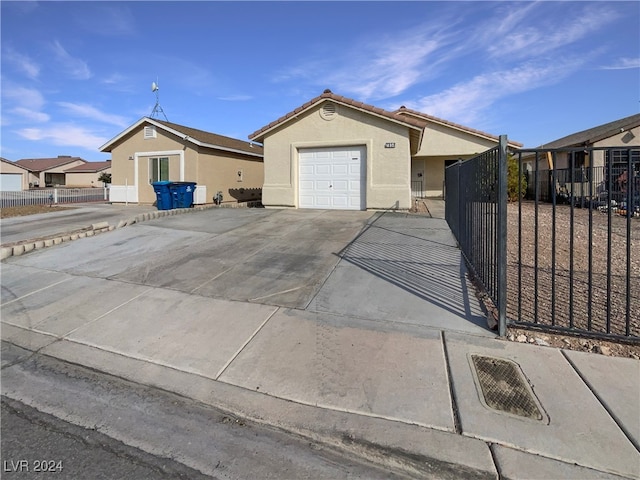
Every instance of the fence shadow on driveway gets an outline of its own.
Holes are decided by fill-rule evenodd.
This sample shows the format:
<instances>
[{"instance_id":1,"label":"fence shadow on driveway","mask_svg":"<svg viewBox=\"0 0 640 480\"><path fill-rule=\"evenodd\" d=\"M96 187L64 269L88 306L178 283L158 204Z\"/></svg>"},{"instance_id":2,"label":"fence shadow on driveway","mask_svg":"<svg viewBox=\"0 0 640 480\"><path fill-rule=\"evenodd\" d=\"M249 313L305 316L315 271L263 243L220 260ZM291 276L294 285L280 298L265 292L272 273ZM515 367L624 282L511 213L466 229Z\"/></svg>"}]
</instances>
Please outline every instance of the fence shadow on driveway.
<instances>
[{"instance_id":1,"label":"fence shadow on driveway","mask_svg":"<svg viewBox=\"0 0 640 480\"><path fill-rule=\"evenodd\" d=\"M417 216L384 213L366 226L338 255L343 260L362 269L431 304L429 308L424 309L424 316L438 315L438 309L443 310L441 317L446 318L445 312L464 319L473 324L486 328L486 320L473 289L466 276L467 271L464 261L448 226L444 220ZM425 318L424 322L429 323L429 318Z\"/></svg>"}]
</instances>

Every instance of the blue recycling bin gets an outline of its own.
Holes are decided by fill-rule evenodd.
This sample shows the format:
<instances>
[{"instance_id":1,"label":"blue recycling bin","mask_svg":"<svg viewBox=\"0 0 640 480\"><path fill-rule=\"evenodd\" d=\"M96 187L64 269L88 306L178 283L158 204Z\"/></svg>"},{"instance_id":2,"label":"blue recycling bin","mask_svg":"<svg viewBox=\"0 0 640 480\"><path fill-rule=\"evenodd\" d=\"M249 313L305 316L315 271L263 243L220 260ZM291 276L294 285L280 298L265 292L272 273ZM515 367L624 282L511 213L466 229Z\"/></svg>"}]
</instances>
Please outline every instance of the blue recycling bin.
<instances>
[{"instance_id":1,"label":"blue recycling bin","mask_svg":"<svg viewBox=\"0 0 640 480\"><path fill-rule=\"evenodd\" d=\"M152 185L156 194L157 202L157 210L169 210L174 208L173 201L173 197L169 187L172 182L168 181L162 181L158 182L153 182Z\"/></svg>"},{"instance_id":2,"label":"blue recycling bin","mask_svg":"<svg viewBox=\"0 0 640 480\"><path fill-rule=\"evenodd\" d=\"M169 186L173 202L173 208L189 208L193 206L193 199L196 186L196 182L171 182Z\"/></svg>"}]
</instances>

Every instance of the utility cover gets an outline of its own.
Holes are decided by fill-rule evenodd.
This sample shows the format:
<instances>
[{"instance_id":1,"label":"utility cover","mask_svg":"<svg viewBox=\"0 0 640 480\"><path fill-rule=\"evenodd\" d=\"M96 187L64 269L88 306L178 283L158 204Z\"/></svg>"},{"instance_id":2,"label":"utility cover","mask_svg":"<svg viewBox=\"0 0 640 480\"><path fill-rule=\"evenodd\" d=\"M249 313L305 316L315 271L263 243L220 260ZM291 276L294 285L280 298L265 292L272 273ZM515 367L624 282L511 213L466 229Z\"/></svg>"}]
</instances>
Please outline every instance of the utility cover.
<instances>
[{"instance_id":1,"label":"utility cover","mask_svg":"<svg viewBox=\"0 0 640 480\"><path fill-rule=\"evenodd\" d=\"M479 385L486 404L489 408L518 416L540 421L544 419L542 410L537 401L518 365L509 360L476 355L471 355L472 361L476 372Z\"/></svg>"}]
</instances>

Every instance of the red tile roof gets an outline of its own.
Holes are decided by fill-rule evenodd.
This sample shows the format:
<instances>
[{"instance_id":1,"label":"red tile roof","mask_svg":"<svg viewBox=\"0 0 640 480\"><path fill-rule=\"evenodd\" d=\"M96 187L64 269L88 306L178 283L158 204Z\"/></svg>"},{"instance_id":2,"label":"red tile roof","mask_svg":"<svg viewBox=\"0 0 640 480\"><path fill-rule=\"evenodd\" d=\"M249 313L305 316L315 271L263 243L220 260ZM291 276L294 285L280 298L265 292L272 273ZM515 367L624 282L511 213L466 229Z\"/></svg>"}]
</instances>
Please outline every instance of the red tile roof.
<instances>
[{"instance_id":1,"label":"red tile roof","mask_svg":"<svg viewBox=\"0 0 640 480\"><path fill-rule=\"evenodd\" d=\"M402 106L393 113L403 115L407 114L422 118L422 119L452 127L472 134L482 136L496 141L500 140L498 136L474 129L452 122L433 116L414 110L406 108L405 106ZM513 146L522 147L524 144L514 141L508 140L508 143Z\"/></svg>"},{"instance_id":2,"label":"red tile roof","mask_svg":"<svg viewBox=\"0 0 640 480\"><path fill-rule=\"evenodd\" d=\"M88 162L84 164L73 167L69 169L65 170L65 173L96 173L107 169L111 167L111 161L103 161L101 162Z\"/></svg>"},{"instance_id":3,"label":"red tile roof","mask_svg":"<svg viewBox=\"0 0 640 480\"><path fill-rule=\"evenodd\" d=\"M65 156L60 156L53 158L39 158L23 159L13 162L33 172L41 172L53 168L77 161L85 162L87 161L79 157Z\"/></svg>"},{"instance_id":4,"label":"red tile roof","mask_svg":"<svg viewBox=\"0 0 640 480\"><path fill-rule=\"evenodd\" d=\"M420 120L400 115L396 113L387 111L383 109L339 95L333 93L329 90L325 90L322 94L316 97L290 112L249 135L249 139L258 141L264 133L284 123L302 112L319 103L328 100L351 107L368 112L411 127L421 129L425 126L425 122Z\"/></svg>"}]
</instances>

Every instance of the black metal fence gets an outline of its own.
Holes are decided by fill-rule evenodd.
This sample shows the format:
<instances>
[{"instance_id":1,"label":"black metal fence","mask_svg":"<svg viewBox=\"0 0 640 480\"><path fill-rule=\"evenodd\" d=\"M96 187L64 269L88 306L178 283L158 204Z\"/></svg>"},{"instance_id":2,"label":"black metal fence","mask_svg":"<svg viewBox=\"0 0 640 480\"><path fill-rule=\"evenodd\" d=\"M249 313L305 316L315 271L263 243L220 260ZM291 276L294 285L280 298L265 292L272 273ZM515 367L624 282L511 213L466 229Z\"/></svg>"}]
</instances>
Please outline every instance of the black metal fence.
<instances>
[{"instance_id":1,"label":"black metal fence","mask_svg":"<svg viewBox=\"0 0 640 480\"><path fill-rule=\"evenodd\" d=\"M507 175L507 155L499 155L505 146L499 146L473 159L458 163L446 169L446 218L472 271L481 282L500 315L500 334L510 325L617 340L640 342L640 148L617 147L543 150L539 149L518 150L512 157L512 168ZM524 186L518 179L522 177L528 180Z\"/></svg>"},{"instance_id":2,"label":"black metal fence","mask_svg":"<svg viewBox=\"0 0 640 480\"><path fill-rule=\"evenodd\" d=\"M471 159L450 165L445 170L445 217L476 280L480 282L496 307L500 334L504 336L506 328L505 312L506 302L506 221L507 140L506 136L500 136L499 146Z\"/></svg>"}]
</instances>

